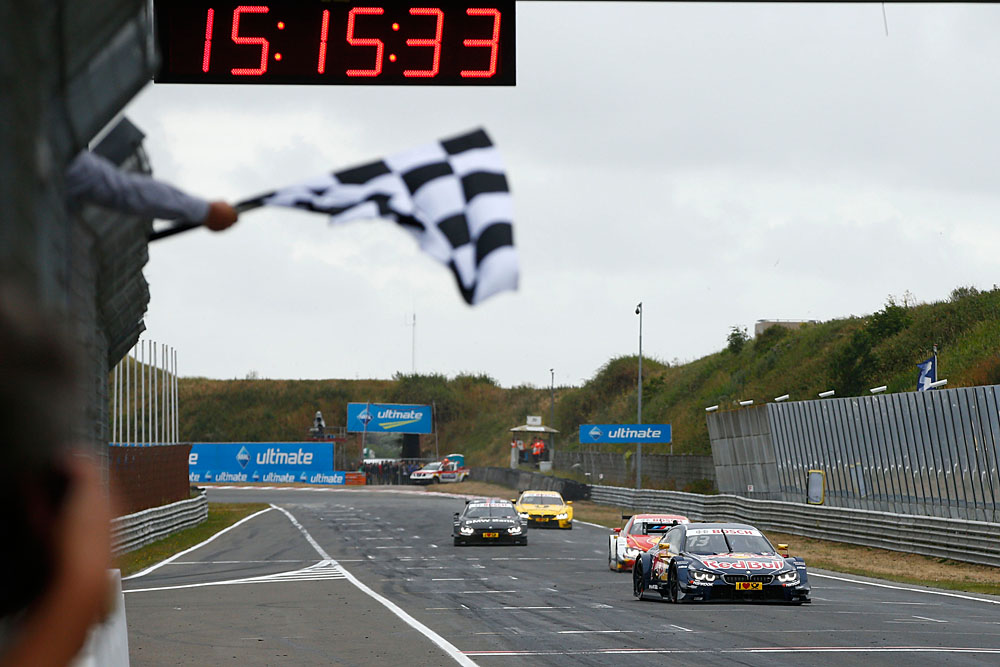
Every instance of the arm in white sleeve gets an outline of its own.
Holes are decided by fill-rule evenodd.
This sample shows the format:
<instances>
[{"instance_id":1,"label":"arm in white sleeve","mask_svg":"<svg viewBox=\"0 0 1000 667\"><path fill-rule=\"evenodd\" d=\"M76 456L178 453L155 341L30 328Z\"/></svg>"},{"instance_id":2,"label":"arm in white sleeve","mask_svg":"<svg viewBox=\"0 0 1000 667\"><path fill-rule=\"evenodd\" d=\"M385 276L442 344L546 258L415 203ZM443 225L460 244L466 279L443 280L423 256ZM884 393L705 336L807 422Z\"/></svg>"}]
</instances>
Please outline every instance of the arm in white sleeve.
<instances>
[{"instance_id":1,"label":"arm in white sleeve","mask_svg":"<svg viewBox=\"0 0 1000 667\"><path fill-rule=\"evenodd\" d=\"M95 204L106 208L158 219L203 222L208 214L209 204L206 200L189 195L172 186L145 175L135 174L122 171L109 161L88 151L84 151L71 162L66 172L67 194L71 200Z\"/></svg>"}]
</instances>

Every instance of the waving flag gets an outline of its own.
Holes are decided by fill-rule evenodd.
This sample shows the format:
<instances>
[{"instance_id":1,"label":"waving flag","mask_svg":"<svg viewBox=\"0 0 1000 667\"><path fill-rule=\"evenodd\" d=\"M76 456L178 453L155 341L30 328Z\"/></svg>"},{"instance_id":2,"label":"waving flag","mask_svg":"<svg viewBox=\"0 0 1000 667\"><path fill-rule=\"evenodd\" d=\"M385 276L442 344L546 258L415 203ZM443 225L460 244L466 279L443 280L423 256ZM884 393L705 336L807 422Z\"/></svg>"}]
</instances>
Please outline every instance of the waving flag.
<instances>
[{"instance_id":1,"label":"waving flag","mask_svg":"<svg viewBox=\"0 0 1000 667\"><path fill-rule=\"evenodd\" d=\"M917 391L924 391L928 389L930 384L936 381L937 370L936 365L936 357L932 357L917 365L920 370L918 377L917 387Z\"/></svg>"},{"instance_id":2,"label":"waving flag","mask_svg":"<svg viewBox=\"0 0 1000 667\"><path fill-rule=\"evenodd\" d=\"M479 129L467 134L425 145L365 164L326 175L243 202L240 207L243 211L258 206L286 206L329 214L333 224L360 219L385 218L395 221L414 236L422 250L452 269L466 303L475 304L501 291L517 289L519 270L518 256L513 243L513 206L506 178L498 153L484 130Z\"/></svg>"}]
</instances>

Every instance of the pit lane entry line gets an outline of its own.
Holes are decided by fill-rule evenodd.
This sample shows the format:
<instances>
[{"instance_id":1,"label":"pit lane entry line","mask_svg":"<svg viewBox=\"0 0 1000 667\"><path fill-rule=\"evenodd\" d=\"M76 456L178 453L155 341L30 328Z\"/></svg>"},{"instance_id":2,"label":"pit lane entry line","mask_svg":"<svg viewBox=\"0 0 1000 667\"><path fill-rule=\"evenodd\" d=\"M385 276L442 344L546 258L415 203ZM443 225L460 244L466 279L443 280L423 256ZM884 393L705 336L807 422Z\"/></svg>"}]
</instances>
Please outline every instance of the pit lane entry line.
<instances>
[{"instance_id":1,"label":"pit lane entry line","mask_svg":"<svg viewBox=\"0 0 1000 667\"><path fill-rule=\"evenodd\" d=\"M271 511L270 507L250 515L219 531L200 543L178 553L137 573L122 578L122 581L132 580L146 575L203 546L211 542L220 536L248 521L264 513Z\"/></svg>"},{"instance_id":2,"label":"pit lane entry line","mask_svg":"<svg viewBox=\"0 0 1000 667\"><path fill-rule=\"evenodd\" d=\"M415 629L440 648L457 663L465 667L478 667L476 663L460 651L456 647L430 628L411 616L401 608L363 583L341 566L340 571L344 574L345 578L363 592L373 598L411 627ZM271 503L270 507L283 513L300 532L323 559L335 562L331 557L315 540L311 535L295 518L291 513L279 506Z\"/></svg>"}]
</instances>

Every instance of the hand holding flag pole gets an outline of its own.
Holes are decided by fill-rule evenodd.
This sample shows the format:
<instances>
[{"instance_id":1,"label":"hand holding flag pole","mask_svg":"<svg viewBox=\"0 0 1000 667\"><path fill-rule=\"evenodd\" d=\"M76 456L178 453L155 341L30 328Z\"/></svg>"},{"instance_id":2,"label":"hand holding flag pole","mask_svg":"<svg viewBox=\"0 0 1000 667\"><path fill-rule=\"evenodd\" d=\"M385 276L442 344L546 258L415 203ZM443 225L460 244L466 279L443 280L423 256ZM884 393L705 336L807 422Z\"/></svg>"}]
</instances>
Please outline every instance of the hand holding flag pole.
<instances>
[{"instance_id":1,"label":"hand holding flag pole","mask_svg":"<svg viewBox=\"0 0 1000 667\"><path fill-rule=\"evenodd\" d=\"M475 304L501 291L517 289L519 270L518 256L513 243L513 207L506 178L499 155L485 131L479 129L460 136L428 144L372 162L316 178L240 202L234 207L239 214L263 206L285 206L329 214L332 224L361 219L386 218L394 221L414 236L422 250L450 268L467 303ZM183 223L153 234L152 241L195 228L199 224Z\"/></svg>"},{"instance_id":2,"label":"hand holding flag pole","mask_svg":"<svg viewBox=\"0 0 1000 667\"><path fill-rule=\"evenodd\" d=\"M151 242L204 226L204 222L186 222L176 222L172 225L157 231L152 232L149 238L149 242ZM236 204L232 207L238 215L262 206L262 197L257 197L251 199L245 200Z\"/></svg>"}]
</instances>

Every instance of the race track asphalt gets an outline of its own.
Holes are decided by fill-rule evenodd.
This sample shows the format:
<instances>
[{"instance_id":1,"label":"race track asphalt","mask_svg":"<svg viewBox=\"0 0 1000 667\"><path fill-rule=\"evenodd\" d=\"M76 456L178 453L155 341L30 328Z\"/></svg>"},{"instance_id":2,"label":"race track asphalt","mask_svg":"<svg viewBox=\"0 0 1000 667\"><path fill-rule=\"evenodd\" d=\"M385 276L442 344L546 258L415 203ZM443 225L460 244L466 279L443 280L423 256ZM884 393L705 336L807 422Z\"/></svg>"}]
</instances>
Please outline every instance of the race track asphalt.
<instances>
[{"instance_id":1,"label":"race track asphalt","mask_svg":"<svg viewBox=\"0 0 1000 667\"><path fill-rule=\"evenodd\" d=\"M210 664L371 664L590 665L637 664L756 665L905 664L910 665L1000 665L1000 598L935 590L810 570L814 603L800 607L749 603L673 604L632 598L630 575L607 570L607 529L576 522L573 531L530 529L528 546L454 547L451 536L452 514L464 506L462 498L396 487L368 489L209 489L212 502L268 502L276 506L150 573L124 581L131 661L135 665ZM401 609L401 618L373 595Z\"/></svg>"}]
</instances>

